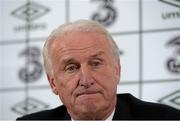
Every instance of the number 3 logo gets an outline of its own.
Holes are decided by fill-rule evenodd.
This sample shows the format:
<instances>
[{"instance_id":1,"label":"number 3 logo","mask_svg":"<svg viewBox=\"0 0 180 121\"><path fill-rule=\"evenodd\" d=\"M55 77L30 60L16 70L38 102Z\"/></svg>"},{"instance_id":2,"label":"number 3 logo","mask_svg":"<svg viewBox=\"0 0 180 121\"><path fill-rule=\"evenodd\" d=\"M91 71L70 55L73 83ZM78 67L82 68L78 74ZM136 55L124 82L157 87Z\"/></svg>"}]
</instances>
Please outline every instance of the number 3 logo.
<instances>
[{"instance_id":1,"label":"number 3 logo","mask_svg":"<svg viewBox=\"0 0 180 121\"><path fill-rule=\"evenodd\" d=\"M94 1L101 1L102 3L101 8L100 6L101 10L102 11L99 11L93 14L91 18L93 18L91 19L97 21L105 26L109 26L113 24L115 21L117 17L117 12L113 6L113 4L114 0L91 0Z\"/></svg>"},{"instance_id":2,"label":"number 3 logo","mask_svg":"<svg viewBox=\"0 0 180 121\"><path fill-rule=\"evenodd\" d=\"M42 67L42 66L39 60L40 56L40 49L36 47L29 47L20 53L20 57L25 56L26 60L27 59L25 67L21 68L19 72L19 78L23 81L27 83L36 81L38 79L41 77L43 68Z\"/></svg>"},{"instance_id":3,"label":"number 3 logo","mask_svg":"<svg viewBox=\"0 0 180 121\"><path fill-rule=\"evenodd\" d=\"M175 53L175 57L170 57L170 58L167 62L167 67L169 71L176 74L180 74L180 59L179 61L180 53L180 37L178 37L180 36L176 37L166 44L169 46L175 47L177 49L173 52L175 52L174 55Z\"/></svg>"}]
</instances>

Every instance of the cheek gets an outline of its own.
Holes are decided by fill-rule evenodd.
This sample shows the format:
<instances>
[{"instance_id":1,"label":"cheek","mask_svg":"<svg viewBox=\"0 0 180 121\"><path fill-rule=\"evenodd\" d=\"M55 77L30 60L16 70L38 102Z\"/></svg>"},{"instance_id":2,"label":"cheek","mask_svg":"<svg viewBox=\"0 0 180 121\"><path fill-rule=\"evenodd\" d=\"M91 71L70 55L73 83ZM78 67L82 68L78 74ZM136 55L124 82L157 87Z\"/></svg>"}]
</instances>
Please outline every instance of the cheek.
<instances>
[{"instance_id":1,"label":"cheek","mask_svg":"<svg viewBox=\"0 0 180 121\"><path fill-rule=\"evenodd\" d=\"M106 91L111 93L115 91L117 86L117 82L115 76L116 76L114 72L113 74L114 70L113 72L111 68L107 68L109 69L105 69L102 71L100 71L94 74L96 75L94 76L97 82L98 84L99 82L99 86L100 84L102 88L103 87L105 91Z\"/></svg>"},{"instance_id":2,"label":"cheek","mask_svg":"<svg viewBox=\"0 0 180 121\"><path fill-rule=\"evenodd\" d=\"M73 96L72 95L75 89L77 88L78 80L76 76L70 77L66 78L68 77L64 78L66 77L60 75L57 79L58 83L58 85L57 83L58 87L59 95L62 101L65 100L67 100L63 102L67 102L66 101L68 102L73 99Z\"/></svg>"}]
</instances>

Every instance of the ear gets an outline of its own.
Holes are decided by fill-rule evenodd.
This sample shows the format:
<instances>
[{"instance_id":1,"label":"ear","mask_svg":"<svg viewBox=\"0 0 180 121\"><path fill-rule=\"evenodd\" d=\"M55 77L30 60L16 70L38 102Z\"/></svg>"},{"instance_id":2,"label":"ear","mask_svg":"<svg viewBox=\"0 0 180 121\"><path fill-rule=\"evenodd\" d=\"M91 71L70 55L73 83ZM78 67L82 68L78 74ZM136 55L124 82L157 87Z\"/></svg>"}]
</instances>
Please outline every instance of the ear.
<instances>
[{"instance_id":1,"label":"ear","mask_svg":"<svg viewBox=\"0 0 180 121\"><path fill-rule=\"evenodd\" d=\"M54 76L53 76L49 74L47 74L47 77L52 90L55 95L58 95L58 89L57 89L55 81Z\"/></svg>"},{"instance_id":2,"label":"ear","mask_svg":"<svg viewBox=\"0 0 180 121\"><path fill-rule=\"evenodd\" d=\"M120 80L121 68L120 62L117 63L115 69L116 67L116 73L115 71L117 83L118 84Z\"/></svg>"}]
</instances>

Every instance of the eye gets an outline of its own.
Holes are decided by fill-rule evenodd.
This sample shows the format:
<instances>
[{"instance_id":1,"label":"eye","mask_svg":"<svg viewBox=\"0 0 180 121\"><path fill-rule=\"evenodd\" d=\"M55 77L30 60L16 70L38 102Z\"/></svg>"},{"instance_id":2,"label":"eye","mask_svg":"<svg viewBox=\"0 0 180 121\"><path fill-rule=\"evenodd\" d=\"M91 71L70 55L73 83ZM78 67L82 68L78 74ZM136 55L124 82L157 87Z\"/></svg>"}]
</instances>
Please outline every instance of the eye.
<instances>
[{"instance_id":1,"label":"eye","mask_svg":"<svg viewBox=\"0 0 180 121\"><path fill-rule=\"evenodd\" d=\"M102 64L102 62L100 61L93 61L92 60L91 65L93 68L97 68L101 66Z\"/></svg>"},{"instance_id":2,"label":"eye","mask_svg":"<svg viewBox=\"0 0 180 121\"><path fill-rule=\"evenodd\" d=\"M65 67L65 71L69 73L75 72L79 67L77 64L70 64Z\"/></svg>"}]
</instances>

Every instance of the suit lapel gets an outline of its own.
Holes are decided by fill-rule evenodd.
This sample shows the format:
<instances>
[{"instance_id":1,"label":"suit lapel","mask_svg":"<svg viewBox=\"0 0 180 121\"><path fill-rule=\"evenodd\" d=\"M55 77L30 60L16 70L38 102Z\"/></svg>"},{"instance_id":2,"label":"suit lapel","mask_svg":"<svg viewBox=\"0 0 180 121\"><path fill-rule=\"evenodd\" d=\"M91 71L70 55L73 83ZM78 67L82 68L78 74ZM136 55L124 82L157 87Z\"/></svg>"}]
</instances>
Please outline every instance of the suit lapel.
<instances>
[{"instance_id":1,"label":"suit lapel","mask_svg":"<svg viewBox=\"0 0 180 121\"><path fill-rule=\"evenodd\" d=\"M122 97L121 98L119 94L117 97L117 102L115 112L113 118L113 120L126 119L132 119L133 117L131 113L131 110L129 109L131 109L128 103L127 104L128 100L125 99L127 98Z\"/></svg>"}]
</instances>

